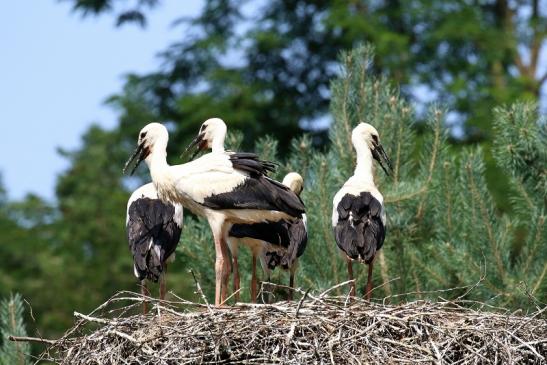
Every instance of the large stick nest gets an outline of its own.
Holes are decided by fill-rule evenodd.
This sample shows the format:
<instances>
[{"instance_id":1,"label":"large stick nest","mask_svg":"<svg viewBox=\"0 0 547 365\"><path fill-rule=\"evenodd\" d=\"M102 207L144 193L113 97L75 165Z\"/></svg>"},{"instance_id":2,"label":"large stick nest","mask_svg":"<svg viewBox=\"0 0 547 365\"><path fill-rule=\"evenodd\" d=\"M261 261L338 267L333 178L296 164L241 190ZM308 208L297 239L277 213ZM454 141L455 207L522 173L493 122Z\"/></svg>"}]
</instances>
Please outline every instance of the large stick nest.
<instances>
[{"instance_id":1,"label":"large stick nest","mask_svg":"<svg viewBox=\"0 0 547 365\"><path fill-rule=\"evenodd\" d=\"M201 363L307 363L358 364L365 363L382 364L405 363L494 364L508 363L545 364L547 351L547 323L544 308L531 315L521 316L477 303L465 301L420 301L397 305L369 302L362 300L328 296L327 292L315 296L307 293L298 302L283 302L272 304L243 304L217 309L205 304L192 303L179 298L175 301L159 302L146 298L153 302L153 310L147 315L133 314L143 301L142 295L122 291L89 315L75 314L77 320L75 326L49 348L41 357L62 364L178 364Z\"/></svg>"}]
</instances>

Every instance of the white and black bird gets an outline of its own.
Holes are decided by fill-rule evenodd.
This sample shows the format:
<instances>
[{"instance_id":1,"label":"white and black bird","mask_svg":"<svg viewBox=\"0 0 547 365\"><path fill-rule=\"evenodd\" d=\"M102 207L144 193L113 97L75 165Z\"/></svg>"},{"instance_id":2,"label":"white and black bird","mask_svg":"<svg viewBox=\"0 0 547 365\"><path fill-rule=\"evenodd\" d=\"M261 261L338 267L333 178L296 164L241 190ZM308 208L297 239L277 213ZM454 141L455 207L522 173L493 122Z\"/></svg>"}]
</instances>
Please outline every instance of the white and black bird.
<instances>
[{"instance_id":1,"label":"white and black bird","mask_svg":"<svg viewBox=\"0 0 547 365\"><path fill-rule=\"evenodd\" d=\"M352 142L357 155L357 164L354 173L334 196L333 203L332 224L337 245L342 250L347 262L349 280L353 280L353 272L352 261L356 261L368 264L368 274L365 292L366 299L370 299L372 287L372 276L373 262L376 254L381 248L384 242L386 229L386 216L382 195L377 188L374 182L373 158L377 161L388 176L390 174L383 164L385 161L387 168L392 169L391 163L381 144L377 130L369 124L361 123L352 130ZM355 296L355 283L353 283L351 293Z\"/></svg>"},{"instance_id":2,"label":"white and black bird","mask_svg":"<svg viewBox=\"0 0 547 365\"><path fill-rule=\"evenodd\" d=\"M179 204L164 202L159 199L153 183L148 183L135 190L130 197L127 204L126 225L127 238L134 262L134 274L141 283L142 294L147 295L146 279L155 282L160 281L160 299L164 300L166 292L166 277L167 263L174 259L175 250L179 242L183 225L183 207ZM143 309L146 314L146 304L143 302Z\"/></svg>"},{"instance_id":3,"label":"white and black bird","mask_svg":"<svg viewBox=\"0 0 547 365\"><path fill-rule=\"evenodd\" d=\"M240 282L238 256L240 243L250 248L252 255L251 294L252 302L256 301L258 290L256 271L256 258L260 258L263 270L268 282L270 278L271 270L280 265L290 271L290 288L294 286L294 274L297 267L297 258L301 256L306 246L307 241L306 218L304 213L301 218L297 218L293 222L282 220L275 222L263 222L248 224L236 224L230 228L227 239L232 259L234 296L236 301L239 301L239 294ZM192 158L201 150L209 149L214 153L225 153L225 139L227 132L227 126L221 118L211 118L202 123L197 136L187 148L184 155L193 148L197 146ZM303 179L298 173L289 173L284 179L283 184L299 195L303 187ZM288 294L292 296L292 290Z\"/></svg>"},{"instance_id":4,"label":"white and black bird","mask_svg":"<svg viewBox=\"0 0 547 365\"><path fill-rule=\"evenodd\" d=\"M251 299L255 303L258 293L256 271L256 258L259 257L266 281L270 281L271 271L279 266L290 273L289 286L293 289L295 272L298 266L298 259L304 252L308 240L306 214L302 214L302 216L292 221L282 220L275 222L264 222L248 224L235 224L230 228L228 241L234 264L234 291L239 291L239 272L237 260L238 252L238 243L242 243L251 249L252 257L251 290ZM303 189L303 180L300 174L291 171L283 180L283 184L287 186L294 192L299 195ZM292 290L289 290L289 300L292 300Z\"/></svg>"},{"instance_id":5,"label":"white and black bird","mask_svg":"<svg viewBox=\"0 0 547 365\"><path fill-rule=\"evenodd\" d=\"M304 205L297 195L281 183L268 178L265 174L276 167L271 163L259 160L254 153L209 153L195 160L184 164L171 166L166 162L166 149L168 141L168 130L160 123L151 123L144 127L139 134L137 149L127 162L124 171L134 159L138 159L132 173L141 161L145 161L149 168L154 185L161 201L181 204L195 214L206 218L211 228L215 242L215 274L215 305L221 305L225 300L229 274L228 247L225 239L230 223L252 223L264 221L278 221L282 219L290 220L301 217L304 212Z\"/></svg>"}]
</instances>

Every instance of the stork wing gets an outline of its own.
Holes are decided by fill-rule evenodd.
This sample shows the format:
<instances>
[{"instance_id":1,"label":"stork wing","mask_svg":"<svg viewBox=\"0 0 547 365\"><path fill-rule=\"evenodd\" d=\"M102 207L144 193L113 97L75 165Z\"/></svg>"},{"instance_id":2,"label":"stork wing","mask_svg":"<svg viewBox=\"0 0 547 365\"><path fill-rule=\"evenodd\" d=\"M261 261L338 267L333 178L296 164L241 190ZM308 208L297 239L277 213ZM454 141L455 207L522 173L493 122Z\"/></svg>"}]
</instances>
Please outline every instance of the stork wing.
<instances>
[{"instance_id":1,"label":"stork wing","mask_svg":"<svg viewBox=\"0 0 547 365\"><path fill-rule=\"evenodd\" d=\"M280 260L273 260L276 262L269 267L272 269L280 263L283 268L286 269L292 266L296 258L300 257L303 253L307 244L307 232L305 222L305 213L302 218L298 219L294 222L288 222L284 220L277 222L267 222L251 224L234 224L229 231L229 236L237 238L250 238L267 242L273 245L280 246L286 249L286 252Z\"/></svg>"},{"instance_id":2,"label":"stork wing","mask_svg":"<svg viewBox=\"0 0 547 365\"><path fill-rule=\"evenodd\" d=\"M252 176L257 177L261 175L266 175L270 172L275 172L277 165L272 162L259 159L258 155L253 153L239 152L229 152L229 159L234 169L247 172Z\"/></svg>"},{"instance_id":3,"label":"stork wing","mask_svg":"<svg viewBox=\"0 0 547 365\"><path fill-rule=\"evenodd\" d=\"M165 204L158 199L140 198L131 203L128 211L127 236L130 249L133 255L136 274L140 280L146 278L157 281L163 269L163 263L175 250L181 235L181 228L174 219L175 207L171 204Z\"/></svg>"},{"instance_id":4,"label":"stork wing","mask_svg":"<svg viewBox=\"0 0 547 365\"><path fill-rule=\"evenodd\" d=\"M286 269L292 266L295 260L302 255L307 245L308 239L306 223L306 216L304 213L303 217L288 225L289 237L289 245L285 254L281 261L281 266Z\"/></svg>"},{"instance_id":5,"label":"stork wing","mask_svg":"<svg viewBox=\"0 0 547 365\"><path fill-rule=\"evenodd\" d=\"M363 192L358 196L350 194L344 195L335 208L338 214L338 219L334 228L335 237L338 247L346 253L349 258L362 260L368 263L372 261L377 251L382 247L385 236L385 227L382 221L382 213L383 209L381 203L368 192Z\"/></svg>"},{"instance_id":6,"label":"stork wing","mask_svg":"<svg viewBox=\"0 0 547 365\"><path fill-rule=\"evenodd\" d=\"M255 154L247 153L210 153L184 165L174 166L173 175L180 176L176 184L179 189L187 194L195 201L209 208L218 210L231 209L248 209L280 211L297 218L305 211L304 204L297 195L284 185L267 177L265 173L273 171L275 164L259 160Z\"/></svg>"}]
</instances>

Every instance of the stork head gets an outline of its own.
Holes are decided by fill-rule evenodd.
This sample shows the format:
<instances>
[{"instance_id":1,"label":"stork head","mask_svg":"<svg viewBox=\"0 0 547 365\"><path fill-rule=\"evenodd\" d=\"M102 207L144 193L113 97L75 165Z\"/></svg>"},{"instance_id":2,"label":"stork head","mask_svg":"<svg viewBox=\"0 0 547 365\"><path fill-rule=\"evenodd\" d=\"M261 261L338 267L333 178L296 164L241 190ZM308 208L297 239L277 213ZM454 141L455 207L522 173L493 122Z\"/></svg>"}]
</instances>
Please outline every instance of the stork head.
<instances>
[{"instance_id":1,"label":"stork head","mask_svg":"<svg viewBox=\"0 0 547 365\"><path fill-rule=\"evenodd\" d=\"M392 172L393 168L391 162L380 142L378 131L371 125L367 123L361 123L356 127L355 127L352 133L352 141L356 149L364 143L370 150L373 158L379 163L381 167L388 176L390 175L388 169ZM384 166L384 161L387 166L388 167Z\"/></svg>"},{"instance_id":2,"label":"stork head","mask_svg":"<svg viewBox=\"0 0 547 365\"><path fill-rule=\"evenodd\" d=\"M284 178L282 182L283 184L284 185L288 187L299 196L303 189L303 179L301 175L295 172L289 172Z\"/></svg>"},{"instance_id":3,"label":"stork head","mask_svg":"<svg viewBox=\"0 0 547 365\"><path fill-rule=\"evenodd\" d=\"M150 123L143 128L139 133L139 135L136 149L124 166L123 173L125 173L130 164L136 159L138 159L130 173L131 176L142 161L147 159L149 155L153 152L155 148L161 148L165 149L168 141L168 131L161 123Z\"/></svg>"},{"instance_id":4,"label":"stork head","mask_svg":"<svg viewBox=\"0 0 547 365\"><path fill-rule=\"evenodd\" d=\"M213 151L218 149L222 151L224 150L224 141L227 131L227 127L224 121L219 118L211 118L203 122L197 135L183 153L181 157L185 156L192 148L196 148L190 159L193 159L198 152L207 149L213 149Z\"/></svg>"}]
</instances>

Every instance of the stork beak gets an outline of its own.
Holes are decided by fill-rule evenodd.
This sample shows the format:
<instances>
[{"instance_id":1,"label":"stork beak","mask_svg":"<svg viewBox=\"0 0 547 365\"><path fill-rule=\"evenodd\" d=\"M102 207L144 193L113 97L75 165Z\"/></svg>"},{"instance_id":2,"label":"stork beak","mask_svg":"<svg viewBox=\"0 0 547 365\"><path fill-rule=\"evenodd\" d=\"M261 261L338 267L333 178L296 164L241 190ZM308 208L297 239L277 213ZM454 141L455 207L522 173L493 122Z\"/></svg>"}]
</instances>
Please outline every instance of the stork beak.
<instances>
[{"instance_id":1,"label":"stork beak","mask_svg":"<svg viewBox=\"0 0 547 365\"><path fill-rule=\"evenodd\" d=\"M372 151L373 158L377 161L386 174L386 175L390 176L390 172L388 171L393 171L392 163L386 153L381 144L378 143ZM384 161L388 168L387 170L382 161Z\"/></svg>"},{"instance_id":2,"label":"stork beak","mask_svg":"<svg viewBox=\"0 0 547 365\"><path fill-rule=\"evenodd\" d=\"M138 157L137 161L130 173L130 175L133 175L140 163L147 157L149 153L147 148L144 148L144 141L138 145L136 149L132 155L125 164L122 173L125 174L129 166L135 159L138 155Z\"/></svg>"},{"instance_id":3,"label":"stork beak","mask_svg":"<svg viewBox=\"0 0 547 365\"><path fill-rule=\"evenodd\" d=\"M201 133L197 136L196 136L181 155L180 156L181 160L182 159L187 156L190 151L195 147L197 146L196 150L194 151L189 160L193 160L198 153L203 150L207 147L207 142L203 138L205 134L206 133Z\"/></svg>"}]
</instances>

